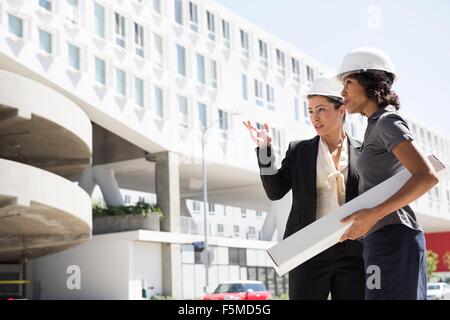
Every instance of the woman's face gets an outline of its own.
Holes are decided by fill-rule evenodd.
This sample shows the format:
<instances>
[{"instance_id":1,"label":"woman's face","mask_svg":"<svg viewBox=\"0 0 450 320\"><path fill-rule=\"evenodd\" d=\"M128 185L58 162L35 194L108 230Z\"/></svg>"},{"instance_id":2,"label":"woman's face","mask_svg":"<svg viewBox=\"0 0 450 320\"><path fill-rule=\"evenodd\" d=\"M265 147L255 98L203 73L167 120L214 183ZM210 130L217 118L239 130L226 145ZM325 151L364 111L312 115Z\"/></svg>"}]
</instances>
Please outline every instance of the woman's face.
<instances>
[{"instance_id":1,"label":"woman's face","mask_svg":"<svg viewBox=\"0 0 450 320\"><path fill-rule=\"evenodd\" d=\"M343 84L342 96L344 97L344 104L347 110L351 114L358 113L362 112L364 107L369 101L368 97L367 97L363 86L355 79L348 76L344 77Z\"/></svg>"},{"instance_id":2,"label":"woman's face","mask_svg":"<svg viewBox=\"0 0 450 320\"><path fill-rule=\"evenodd\" d=\"M309 107L310 119L316 131L319 136L326 136L341 131L343 124L343 118L345 114L345 107L343 106L336 110L334 103L328 101L328 99L322 96L314 96L309 99Z\"/></svg>"}]
</instances>

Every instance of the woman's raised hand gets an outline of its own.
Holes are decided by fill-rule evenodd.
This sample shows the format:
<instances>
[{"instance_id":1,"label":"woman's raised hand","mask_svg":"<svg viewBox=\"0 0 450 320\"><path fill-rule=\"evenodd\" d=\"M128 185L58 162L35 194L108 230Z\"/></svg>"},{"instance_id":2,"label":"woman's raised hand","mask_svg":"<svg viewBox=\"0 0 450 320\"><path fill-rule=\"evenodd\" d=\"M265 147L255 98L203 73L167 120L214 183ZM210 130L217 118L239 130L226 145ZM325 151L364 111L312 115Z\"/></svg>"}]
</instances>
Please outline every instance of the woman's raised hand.
<instances>
[{"instance_id":1,"label":"woman's raised hand","mask_svg":"<svg viewBox=\"0 0 450 320\"><path fill-rule=\"evenodd\" d=\"M272 139L269 134L269 127L267 123L264 123L263 129L259 130L252 126L251 122L249 121L244 121L243 123L244 125L247 129L249 133L251 138L255 143L257 145L261 148L263 148L271 144Z\"/></svg>"}]
</instances>

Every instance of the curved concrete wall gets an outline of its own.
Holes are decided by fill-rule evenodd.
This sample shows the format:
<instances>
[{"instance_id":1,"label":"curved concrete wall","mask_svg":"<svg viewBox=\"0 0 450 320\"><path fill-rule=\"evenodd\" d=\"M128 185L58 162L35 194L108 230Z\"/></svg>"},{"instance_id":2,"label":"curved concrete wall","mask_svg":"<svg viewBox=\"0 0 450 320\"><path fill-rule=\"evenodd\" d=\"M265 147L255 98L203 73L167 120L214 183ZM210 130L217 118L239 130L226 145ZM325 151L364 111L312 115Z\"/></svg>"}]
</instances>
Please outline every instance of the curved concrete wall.
<instances>
[{"instance_id":1,"label":"curved concrete wall","mask_svg":"<svg viewBox=\"0 0 450 320\"><path fill-rule=\"evenodd\" d=\"M89 149L92 154L92 126L90 120L84 112L72 101L56 91L37 82L24 77L4 70L0 70L0 104L6 106L18 109L19 116L30 119L32 114L46 119L70 131L81 139Z\"/></svg>"}]
</instances>

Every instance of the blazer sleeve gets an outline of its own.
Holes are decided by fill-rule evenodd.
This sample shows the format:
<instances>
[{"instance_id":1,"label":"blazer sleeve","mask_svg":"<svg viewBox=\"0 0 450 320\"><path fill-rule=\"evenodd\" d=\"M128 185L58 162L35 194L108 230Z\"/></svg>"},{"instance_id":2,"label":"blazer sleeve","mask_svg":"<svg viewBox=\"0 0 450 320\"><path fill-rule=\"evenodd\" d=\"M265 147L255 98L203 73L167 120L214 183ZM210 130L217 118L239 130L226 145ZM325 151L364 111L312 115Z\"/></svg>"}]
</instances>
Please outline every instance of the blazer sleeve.
<instances>
[{"instance_id":1,"label":"blazer sleeve","mask_svg":"<svg viewBox=\"0 0 450 320\"><path fill-rule=\"evenodd\" d=\"M292 143L289 143L288 149L279 169L276 169L275 156L272 152L272 149L270 145L264 148L257 147L255 150L257 155L259 168L260 168L260 175L264 189L269 199L273 201L282 199L285 195L292 187L291 167L292 163L293 151Z\"/></svg>"}]
</instances>

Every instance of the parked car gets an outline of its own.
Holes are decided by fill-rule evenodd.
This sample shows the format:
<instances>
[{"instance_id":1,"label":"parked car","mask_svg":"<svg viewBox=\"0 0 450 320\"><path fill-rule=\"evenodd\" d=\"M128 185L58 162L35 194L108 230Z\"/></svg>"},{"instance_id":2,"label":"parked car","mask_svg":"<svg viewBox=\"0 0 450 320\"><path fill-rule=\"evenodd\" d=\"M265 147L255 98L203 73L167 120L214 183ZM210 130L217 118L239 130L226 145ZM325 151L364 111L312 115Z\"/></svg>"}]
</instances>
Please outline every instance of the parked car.
<instances>
[{"instance_id":1,"label":"parked car","mask_svg":"<svg viewBox=\"0 0 450 320\"><path fill-rule=\"evenodd\" d=\"M438 282L434 283L428 283L427 288L427 299L430 300L450 300L450 285L444 282Z\"/></svg>"},{"instance_id":2,"label":"parked car","mask_svg":"<svg viewBox=\"0 0 450 320\"><path fill-rule=\"evenodd\" d=\"M229 281L219 284L213 293L203 296L202 300L267 300L271 298L271 294L266 288L262 281Z\"/></svg>"}]
</instances>

